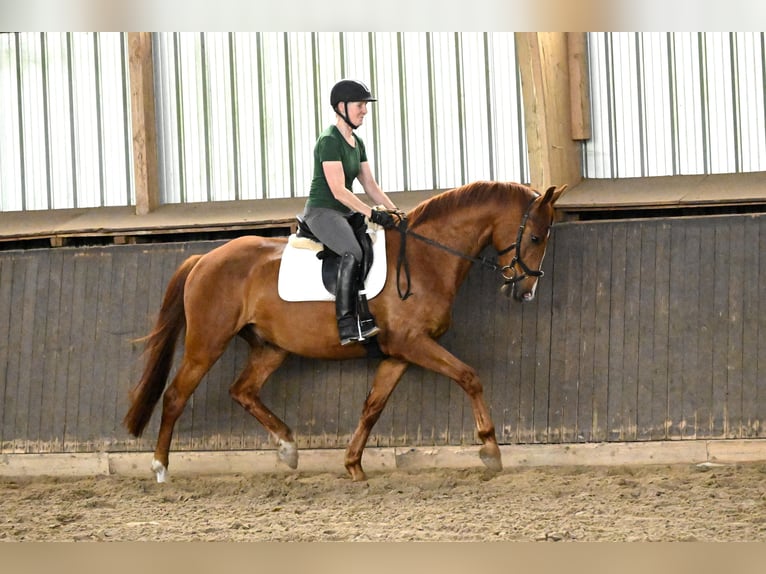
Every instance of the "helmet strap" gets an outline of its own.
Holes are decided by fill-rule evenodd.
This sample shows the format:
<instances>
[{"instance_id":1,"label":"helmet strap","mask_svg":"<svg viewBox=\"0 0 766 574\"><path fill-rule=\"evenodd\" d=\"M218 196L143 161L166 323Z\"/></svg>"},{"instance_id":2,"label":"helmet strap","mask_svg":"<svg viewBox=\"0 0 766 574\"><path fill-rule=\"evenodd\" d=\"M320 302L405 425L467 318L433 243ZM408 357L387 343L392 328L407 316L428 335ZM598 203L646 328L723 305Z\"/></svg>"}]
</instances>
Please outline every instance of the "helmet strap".
<instances>
[{"instance_id":1,"label":"helmet strap","mask_svg":"<svg viewBox=\"0 0 766 574\"><path fill-rule=\"evenodd\" d=\"M357 129L359 126L352 123L348 117L347 112L348 102L342 102L344 105L344 111L342 114L339 110L339 105L335 108L335 112L353 129Z\"/></svg>"}]
</instances>

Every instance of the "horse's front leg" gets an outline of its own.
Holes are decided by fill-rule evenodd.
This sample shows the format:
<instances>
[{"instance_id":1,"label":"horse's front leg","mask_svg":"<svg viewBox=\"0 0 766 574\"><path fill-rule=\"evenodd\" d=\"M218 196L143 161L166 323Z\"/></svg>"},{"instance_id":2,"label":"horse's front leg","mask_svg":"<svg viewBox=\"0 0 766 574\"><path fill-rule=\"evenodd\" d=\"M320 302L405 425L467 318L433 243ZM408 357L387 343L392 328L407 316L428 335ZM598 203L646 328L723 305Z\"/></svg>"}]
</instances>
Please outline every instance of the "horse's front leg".
<instances>
[{"instance_id":1,"label":"horse's front leg","mask_svg":"<svg viewBox=\"0 0 766 574\"><path fill-rule=\"evenodd\" d=\"M415 341L410 341L403 352L405 358L413 363L448 377L456 382L466 392L470 399L478 436L482 444L479 453L481 459L488 469L497 472L502 470L501 452L497 443L494 425L483 397L483 389L476 371L455 357L434 340L426 335L422 335Z\"/></svg>"},{"instance_id":2,"label":"horse's front leg","mask_svg":"<svg viewBox=\"0 0 766 574\"><path fill-rule=\"evenodd\" d=\"M361 417L347 447L345 459L345 466L354 481L366 481L366 475L361 464L362 454L372 428L377 421L391 394L407 368L407 362L392 358L387 358L379 365L371 388L366 399Z\"/></svg>"}]
</instances>

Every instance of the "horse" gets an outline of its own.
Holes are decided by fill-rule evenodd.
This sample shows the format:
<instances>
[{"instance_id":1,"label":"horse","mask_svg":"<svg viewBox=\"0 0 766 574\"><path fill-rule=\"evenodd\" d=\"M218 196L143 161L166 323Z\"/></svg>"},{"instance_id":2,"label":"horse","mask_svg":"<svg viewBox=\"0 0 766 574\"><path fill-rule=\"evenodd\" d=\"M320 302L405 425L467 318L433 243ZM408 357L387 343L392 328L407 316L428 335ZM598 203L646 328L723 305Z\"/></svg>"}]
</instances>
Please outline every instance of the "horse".
<instances>
[{"instance_id":1,"label":"horse","mask_svg":"<svg viewBox=\"0 0 766 574\"><path fill-rule=\"evenodd\" d=\"M440 193L416 205L397 228L386 230L387 277L381 293L368 302L381 330L376 339L382 357L355 429L346 448L344 465L353 482L368 480L362 465L362 454L371 431L408 365L414 364L454 380L469 397L480 442L479 458L490 471L502 471L502 461L493 423L483 397L483 390L477 371L454 356L437 342L450 326L452 307L459 287L476 261L499 273L501 293L519 302L530 302L534 298L555 213L554 205L567 186L550 186L542 195L529 186L511 182L477 181ZM340 346L333 301L289 302L280 299L277 288L280 259L288 240L284 237L240 236L202 255L189 256L177 269L169 281L153 330L144 338L145 367L141 378L129 393L130 405L123 422L132 436L141 436L159 399L163 398L161 421L151 467L159 483L166 480L174 425L195 389L235 336L241 336L250 347L246 366L229 390L230 396L262 424L276 442L278 459L294 470L298 464L298 452L291 428L261 402L260 389L290 353L314 359L347 359L365 357L368 351L361 343ZM176 346L185 327L184 350L179 369L166 389ZM490 245L498 252L494 261L478 255Z\"/></svg>"}]
</instances>

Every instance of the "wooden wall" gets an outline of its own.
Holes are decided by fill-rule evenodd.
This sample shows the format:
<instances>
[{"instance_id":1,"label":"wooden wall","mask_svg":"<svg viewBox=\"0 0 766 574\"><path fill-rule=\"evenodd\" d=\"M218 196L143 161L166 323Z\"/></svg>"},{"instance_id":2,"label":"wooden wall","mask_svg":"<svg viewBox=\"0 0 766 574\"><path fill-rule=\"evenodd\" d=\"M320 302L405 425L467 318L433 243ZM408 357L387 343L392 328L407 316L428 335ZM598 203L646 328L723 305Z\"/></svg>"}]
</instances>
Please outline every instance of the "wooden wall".
<instances>
[{"instance_id":1,"label":"wooden wall","mask_svg":"<svg viewBox=\"0 0 766 574\"><path fill-rule=\"evenodd\" d=\"M475 267L459 293L452 329L441 340L453 352L480 371L501 443L621 441L709 438L762 437L766 410L766 304L760 297L766 273L766 215L726 216L557 224L536 301L524 306L501 297L495 275ZM0 452L67 452L152 450L160 412L156 412L144 439L134 441L120 426L129 389L141 372L140 346L132 341L146 333L172 271L187 255L211 249L216 242L0 251ZM344 447L354 427L378 361L321 362L292 357L264 388L264 400L295 429L300 447ZM372 433L371 446L471 444L476 440L468 401L456 384L417 368L409 369ZM262 428L228 397L227 389L243 365L245 343L236 340L199 388L178 424L174 450L272 448Z\"/></svg>"}]
</instances>

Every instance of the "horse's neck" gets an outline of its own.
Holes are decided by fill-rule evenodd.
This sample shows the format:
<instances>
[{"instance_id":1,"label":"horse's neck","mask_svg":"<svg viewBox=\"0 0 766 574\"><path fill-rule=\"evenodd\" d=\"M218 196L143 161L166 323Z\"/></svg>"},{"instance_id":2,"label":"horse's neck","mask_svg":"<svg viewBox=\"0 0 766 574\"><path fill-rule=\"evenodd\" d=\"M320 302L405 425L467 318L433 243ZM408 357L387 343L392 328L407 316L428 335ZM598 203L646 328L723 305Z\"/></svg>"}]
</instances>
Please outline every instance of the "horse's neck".
<instances>
[{"instance_id":1,"label":"horse's neck","mask_svg":"<svg viewBox=\"0 0 766 574\"><path fill-rule=\"evenodd\" d=\"M456 294L457 289L467 276L474 258L489 244L491 236L491 227L492 215L489 210L484 211L471 208L471 213L447 214L429 219L421 224L415 223L412 228L414 232L435 242L448 249L441 248L416 240L409 240L407 249L414 256L410 258L413 273L422 273L427 279L428 285L442 284L445 289L442 294L448 299Z\"/></svg>"},{"instance_id":2,"label":"horse's neck","mask_svg":"<svg viewBox=\"0 0 766 574\"><path fill-rule=\"evenodd\" d=\"M475 257L483 249L488 245L491 237L491 223L494 217L493 210L488 208L472 208L462 212L458 211L430 219L421 225L415 222L414 231L420 234L466 255Z\"/></svg>"}]
</instances>

